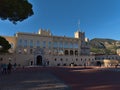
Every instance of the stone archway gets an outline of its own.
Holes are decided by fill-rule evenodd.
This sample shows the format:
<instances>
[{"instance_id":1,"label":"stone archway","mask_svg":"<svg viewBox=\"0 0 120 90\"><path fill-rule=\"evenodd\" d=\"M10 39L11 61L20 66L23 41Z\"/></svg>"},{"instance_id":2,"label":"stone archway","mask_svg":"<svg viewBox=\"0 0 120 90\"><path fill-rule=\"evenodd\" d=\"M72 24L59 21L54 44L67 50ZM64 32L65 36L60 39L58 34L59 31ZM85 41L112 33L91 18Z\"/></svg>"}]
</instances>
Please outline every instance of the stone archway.
<instances>
[{"instance_id":1,"label":"stone archway","mask_svg":"<svg viewBox=\"0 0 120 90\"><path fill-rule=\"evenodd\" d=\"M42 56L40 55L38 55L36 59L36 65L42 65Z\"/></svg>"}]
</instances>

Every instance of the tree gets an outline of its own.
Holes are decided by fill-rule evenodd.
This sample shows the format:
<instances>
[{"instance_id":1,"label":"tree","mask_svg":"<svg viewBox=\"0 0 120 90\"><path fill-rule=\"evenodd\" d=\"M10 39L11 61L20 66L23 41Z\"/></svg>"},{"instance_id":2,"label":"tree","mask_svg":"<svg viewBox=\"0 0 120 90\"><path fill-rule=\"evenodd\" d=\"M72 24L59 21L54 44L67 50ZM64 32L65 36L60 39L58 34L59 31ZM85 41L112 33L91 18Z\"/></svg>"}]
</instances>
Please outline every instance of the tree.
<instances>
[{"instance_id":1,"label":"tree","mask_svg":"<svg viewBox=\"0 0 120 90\"><path fill-rule=\"evenodd\" d=\"M26 19L30 16L34 14L32 8L32 4L29 3L28 0L0 0L0 18L3 20L8 20L14 23L15 25L19 20L20 22Z\"/></svg>"},{"instance_id":2,"label":"tree","mask_svg":"<svg viewBox=\"0 0 120 90\"><path fill-rule=\"evenodd\" d=\"M0 36L0 53L4 53L9 51L7 50L12 47L11 46L7 40L3 37Z\"/></svg>"}]
</instances>

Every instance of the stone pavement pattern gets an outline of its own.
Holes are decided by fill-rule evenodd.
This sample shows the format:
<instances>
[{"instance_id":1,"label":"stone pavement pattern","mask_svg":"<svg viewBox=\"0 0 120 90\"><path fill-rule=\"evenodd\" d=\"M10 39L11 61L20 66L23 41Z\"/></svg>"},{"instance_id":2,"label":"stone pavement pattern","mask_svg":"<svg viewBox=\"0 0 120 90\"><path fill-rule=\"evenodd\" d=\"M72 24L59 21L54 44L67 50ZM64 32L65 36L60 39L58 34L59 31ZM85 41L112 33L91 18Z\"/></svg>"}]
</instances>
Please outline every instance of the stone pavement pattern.
<instances>
[{"instance_id":1,"label":"stone pavement pattern","mask_svg":"<svg viewBox=\"0 0 120 90\"><path fill-rule=\"evenodd\" d=\"M24 69L25 70L21 70L10 73L12 74L0 75L0 90L68 90L68 86L66 85L60 80L55 76L49 72L45 71L42 71L38 69L39 70L33 70L35 69L30 70Z\"/></svg>"}]
</instances>

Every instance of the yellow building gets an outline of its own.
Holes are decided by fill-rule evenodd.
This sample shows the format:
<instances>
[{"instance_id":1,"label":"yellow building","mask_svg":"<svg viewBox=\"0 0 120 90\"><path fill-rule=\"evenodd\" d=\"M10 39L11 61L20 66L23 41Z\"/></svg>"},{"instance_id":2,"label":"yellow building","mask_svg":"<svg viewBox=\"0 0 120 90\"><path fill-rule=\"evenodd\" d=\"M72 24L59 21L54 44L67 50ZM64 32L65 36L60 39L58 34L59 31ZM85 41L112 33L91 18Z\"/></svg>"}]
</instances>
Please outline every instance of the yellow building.
<instances>
[{"instance_id":1,"label":"yellow building","mask_svg":"<svg viewBox=\"0 0 120 90\"><path fill-rule=\"evenodd\" d=\"M85 39L85 33L83 32L78 31L74 33L74 37L58 36L53 36L49 30L44 30L40 29L37 34L33 33L27 33L17 32L15 36L11 37L4 36L9 42L11 45L12 46L10 50L9 49L10 54L5 56L5 54L2 62L7 62L16 63L22 65L39 65L56 66L67 66L72 64L77 65L91 65L91 61L92 63L94 60L94 56L90 56L90 50L89 41L86 37ZM3 57L2 54L1 57Z\"/></svg>"}]
</instances>

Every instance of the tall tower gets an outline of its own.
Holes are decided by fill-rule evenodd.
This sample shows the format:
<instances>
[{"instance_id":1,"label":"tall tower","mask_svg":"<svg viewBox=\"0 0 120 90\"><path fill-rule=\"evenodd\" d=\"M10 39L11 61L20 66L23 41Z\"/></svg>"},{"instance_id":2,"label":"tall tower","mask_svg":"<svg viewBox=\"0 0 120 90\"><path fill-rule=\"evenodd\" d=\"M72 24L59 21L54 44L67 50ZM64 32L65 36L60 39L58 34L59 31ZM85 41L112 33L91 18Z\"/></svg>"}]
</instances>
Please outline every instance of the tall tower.
<instances>
[{"instance_id":1,"label":"tall tower","mask_svg":"<svg viewBox=\"0 0 120 90\"><path fill-rule=\"evenodd\" d=\"M79 38L84 39L85 37L85 33L80 30L80 19L78 22L78 29L74 34L74 35L75 38Z\"/></svg>"}]
</instances>

